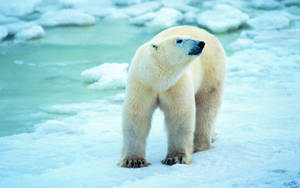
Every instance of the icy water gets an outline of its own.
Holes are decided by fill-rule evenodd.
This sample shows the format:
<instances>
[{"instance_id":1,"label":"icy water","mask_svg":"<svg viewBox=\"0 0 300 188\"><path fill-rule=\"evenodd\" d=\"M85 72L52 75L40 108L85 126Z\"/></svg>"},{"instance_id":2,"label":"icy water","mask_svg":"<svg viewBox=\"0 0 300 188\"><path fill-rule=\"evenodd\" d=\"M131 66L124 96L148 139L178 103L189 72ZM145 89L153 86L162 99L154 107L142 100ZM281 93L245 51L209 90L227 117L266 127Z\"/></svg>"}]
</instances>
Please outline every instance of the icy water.
<instances>
[{"instance_id":1,"label":"icy water","mask_svg":"<svg viewBox=\"0 0 300 188\"><path fill-rule=\"evenodd\" d=\"M195 162L190 165L163 166L160 162L166 154L166 137L163 124L163 114L156 110L147 147L147 160L153 164L149 167L140 169L124 169L116 166L120 156L121 142L121 106L123 102L124 88L115 89L107 88L103 90L88 88L89 83L85 83L80 75L83 71L107 62L129 63L137 47L157 34L144 27L137 27L122 21L102 21L91 27L64 27L48 28L44 38L23 43L13 44L5 43L0 45L0 187L156 187L300 187L300 181L300 73L300 61L299 20L298 16L286 27L262 30L246 28L236 31L217 35L226 49L228 57L227 70L227 77L223 104L216 124L218 135L213 149L192 155Z\"/></svg>"},{"instance_id":2,"label":"icy water","mask_svg":"<svg viewBox=\"0 0 300 188\"><path fill-rule=\"evenodd\" d=\"M46 119L55 118L56 114L52 114L44 113L43 108L50 105L68 103L88 102L94 99L104 99L121 91L98 91L86 89L79 74L86 69L107 62L129 62L137 47L141 44L149 39L153 34L141 29L122 22L113 24L107 22L103 22L92 27L64 27L48 29L47 36L41 39L15 45L7 46L0 46L0 57L1 61L0 68L0 86L1 92L0 105L0 136L5 136L23 132L29 132L33 131L33 125ZM108 25L112 25L115 27L108 27Z\"/></svg>"}]
</instances>

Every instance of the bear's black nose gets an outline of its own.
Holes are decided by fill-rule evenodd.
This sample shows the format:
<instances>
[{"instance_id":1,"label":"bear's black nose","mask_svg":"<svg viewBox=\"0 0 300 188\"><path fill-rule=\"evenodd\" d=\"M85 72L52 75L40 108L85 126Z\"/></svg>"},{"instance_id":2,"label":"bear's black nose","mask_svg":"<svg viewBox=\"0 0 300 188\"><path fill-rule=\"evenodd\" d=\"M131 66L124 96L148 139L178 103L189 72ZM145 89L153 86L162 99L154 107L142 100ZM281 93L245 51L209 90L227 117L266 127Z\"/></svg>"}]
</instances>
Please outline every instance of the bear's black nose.
<instances>
[{"instance_id":1,"label":"bear's black nose","mask_svg":"<svg viewBox=\"0 0 300 188\"><path fill-rule=\"evenodd\" d=\"M205 44L203 41L199 41L197 45L199 47L202 49L204 48Z\"/></svg>"},{"instance_id":2,"label":"bear's black nose","mask_svg":"<svg viewBox=\"0 0 300 188\"><path fill-rule=\"evenodd\" d=\"M203 41L193 40L193 46L189 52L188 55L199 55L201 54L203 49L205 45L205 43Z\"/></svg>"}]
</instances>

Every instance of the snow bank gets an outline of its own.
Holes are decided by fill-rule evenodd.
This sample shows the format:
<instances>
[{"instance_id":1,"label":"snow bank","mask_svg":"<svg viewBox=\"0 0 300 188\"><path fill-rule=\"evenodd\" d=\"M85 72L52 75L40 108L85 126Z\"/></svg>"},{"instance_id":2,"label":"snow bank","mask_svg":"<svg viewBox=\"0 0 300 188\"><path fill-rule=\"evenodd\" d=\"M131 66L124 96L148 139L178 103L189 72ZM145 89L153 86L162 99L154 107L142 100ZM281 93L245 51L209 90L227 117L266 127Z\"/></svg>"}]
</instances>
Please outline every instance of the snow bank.
<instances>
[{"instance_id":1,"label":"snow bank","mask_svg":"<svg viewBox=\"0 0 300 188\"><path fill-rule=\"evenodd\" d=\"M197 23L201 26L206 28L216 33L220 33L228 31L237 29L244 25L248 19L248 15L240 11L239 9L232 7L228 5L216 5L216 6L211 9L213 10L209 10L199 13L197 19Z\"/></svg>"},{"instance_id":2,"label":"snow bank","mask_svg":"<svg viewBox=\"0 0 300 188\"><path fill-rule=\"evenodd\" d=\"M279 11L281 12L275 11L271 12L267 12L262 14L260 14L258 16L251 19L247 22L250 26L256 29L264 30L267 29L278 29L283 28L289 26L290 22L290 16L285 12Z\"/></svg>"},{"instance_id":3,"label":"snow bank","mask_svg":"<svg viewBox=\"0 0 300 188\"><path fill-rule=\"evenodd\" d=\"M66 9L62 10L54 11L49 11L42 15L38 22L39 23L43 26L51 26L70 25L91 25L95 23L95 18L92 16L88 14L82 12L78 10Z\"/></svg>"},{"instance_id":4,"label":"snow bank","mask_svg":"<svg viewBox=\"0 0 300 188\"><path fill-rule=\"evenodd\" d=\"M154 30L162 30L172 26L174 26L180 23L180 20L181 22L183 18L183 14L175 9L171 8L163 8L159 10L154 17L154 19L149 22L146 23L146 27L147 26Z\"/></svg>"},{"instance_id":5,"label":"snow bank","mask_svg":"<svg viewBox=\"0 0 300 188\"><path fill-rule=\"evenodd\" d=\"M0 26L0 42L2 40L8 35L8 31L6 27Z\"/></svg>"},{"instance_id":6,"label":"snow bank","mask_svg":"<svg viewBox=\"0 0 300 188\"><path fill-rule=\"evenodd\" d=\"M1 1L0 6L0 13L5 15L8 16L12 16L21 17L31 13L34 12L35 8L38 4L42 2L42 0L11 0L7 1Z\"/></svg>"},{"instance_id":7,"label":"snow bank","mask_svg":"<svg viewBox=\"0 0 300 188\"><path fill-rule=\"evenodd\" d=\"M89 87L87 88L94 89L108 89L125 88L125 87L127 80L127 72L128 64L110 63L105 63L103 64L98 66L84 71L80 74L85 82L90 83Z\"/></svg>"},{"instance_id":8,"label":"snow bank","mask_svg":"<svg viewBox=\"0 0 300 188\"><path fill-rule=\"evenodd\" d=\"M33 26L33 27L26 29L24 29L16 33L15 38L15 39L20 40L27 40L39 38L44 36L45 33L42 27L40 26Z\"/></svg>"}]
</instances>

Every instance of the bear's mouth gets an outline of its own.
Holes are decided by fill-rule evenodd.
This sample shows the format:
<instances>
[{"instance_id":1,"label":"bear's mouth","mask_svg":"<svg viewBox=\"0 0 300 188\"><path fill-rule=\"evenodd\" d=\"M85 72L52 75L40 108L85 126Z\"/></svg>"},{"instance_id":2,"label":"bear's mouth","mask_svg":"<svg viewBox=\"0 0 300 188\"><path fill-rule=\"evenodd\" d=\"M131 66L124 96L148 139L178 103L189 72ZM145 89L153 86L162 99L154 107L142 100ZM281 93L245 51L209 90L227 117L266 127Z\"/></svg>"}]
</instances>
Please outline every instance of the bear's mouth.
<instances>
[{"instance_id":1,"label":"bear's mouth","mask_svg":"<svg viewBox=\"0 0 300 188\"><path fill-rule=\"evenodd\" d=\"M201 48L197 46L194 47L189 51L188 55L200 55L203 49L204 48Z\"/></svg>"}]
</instances>

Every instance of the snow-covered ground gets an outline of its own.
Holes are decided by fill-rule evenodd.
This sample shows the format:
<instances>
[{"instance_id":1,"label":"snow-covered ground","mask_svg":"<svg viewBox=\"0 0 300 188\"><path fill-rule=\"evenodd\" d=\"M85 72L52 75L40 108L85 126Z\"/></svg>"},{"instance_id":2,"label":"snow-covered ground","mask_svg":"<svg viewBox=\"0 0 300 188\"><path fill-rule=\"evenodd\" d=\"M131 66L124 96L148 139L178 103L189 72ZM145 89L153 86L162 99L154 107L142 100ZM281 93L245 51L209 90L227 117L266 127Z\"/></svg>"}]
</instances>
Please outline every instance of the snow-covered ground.
<instances>
[{"instance_id":1,"label":"snow-covered ground","mask_svg":"<svg viewBox=\"0 0 300 188\"><path fill-rule=\"evenodd\" d=\"M40 0L8 1L4 3L0 2L0 79L0 123L0 156L0 187L50 187L223 187L300 187L300 20L300 1L294 0L279 1L275 0L243 1L231 1L227 0L211 1L186 0L180 1L164 0L160 1L128 0L99 1L95 0L64 0L54 1ZM120 156L121 142L121 108L124 96L128 65L135 49L160 30L177 24L190 24L204 27L215 33L225 46L228 57L227 70L228 70L223 105L216 124L218 135L213 149L193 154L194 163L190 165L163 166L160 162L166 154L167 143L163 122L163 115L159 110L155 112L147 147L147 160L153 164L147 168L135 169L124 169L116 166ZM29 130L1 133L10 128L5 123L17 122L15 126L20 127L30 126ZM21 109L29 103L38 108L11 115L10 110ZM29 40L19 45L20 40ZM98 33L105 34L105 37L96 35ZM107 28L107 22L114 25ZM85 28L73 28L81 25Z\"/></svg>"}]
</instances>

